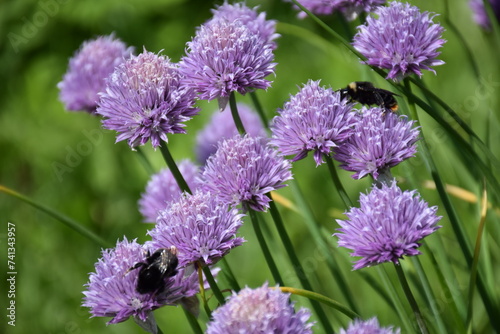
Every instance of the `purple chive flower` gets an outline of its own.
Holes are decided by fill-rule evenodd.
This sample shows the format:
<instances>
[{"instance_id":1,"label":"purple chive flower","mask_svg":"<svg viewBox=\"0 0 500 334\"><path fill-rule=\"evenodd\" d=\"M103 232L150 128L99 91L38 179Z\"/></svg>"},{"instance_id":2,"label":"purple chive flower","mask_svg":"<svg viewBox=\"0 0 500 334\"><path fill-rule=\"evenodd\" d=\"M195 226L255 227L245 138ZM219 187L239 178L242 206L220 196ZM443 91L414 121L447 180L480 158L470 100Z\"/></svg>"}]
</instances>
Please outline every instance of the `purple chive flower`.
<instances>
[{"instance_id":1,"label":"purple chive flower","mask_svg":"<svg viewBox=\"0 0 500 334\"><path fill-rule=\"evenodd\" d=\"M136 291L137 282L139 269L129 271L137 262L144 262L147 255L147 251L154 252L154 250L140 244L133 240L129 242L125 237L124 240L117 242L116 248L103 250L102 257L95 265L95 272L90 273L89 282L85 285L87 289L84 293L83 307L89 307L92 317L112 317L108 324L118 323L126 320L131 316L142 323L146 322L151 311L165 305L174 305L183 298L195 295L198 291L198 284L196 279L184 274L184 270L180 268L176 276L166 279L164 289L160 292L141 294Z\"/></svg>"},{"instance_id":2,"label":"purple chive flower","mask_svg":"<svg viewBox=\"0 0 500 334\"><path fill-rule=\"evenodd\" d=\"M367 58L366 64L389 70L387 78L398 81L413 73L422 76L421 70L435 71L430 67L444 64L444 61L435 58L441 53L437 51L446 41L441 38L444 30L442 26L433 22L434 15L427 12L421 13L417 7L397 2L391 2L388 7L379 7L374 11L378 18L368 17L365 25L359 26L359 30L354 39L353 45L361 54Z\"/></svg>"},{"instance_id":3,"label":"purple chive flower","mask_svg":"<svg viewBox=\"0 0 500 334\"><path fill-rule=\"evenodd\" d=\"M178 199L182 193L174 177L169 169L165 168L152 176L147 185L145 193L142 194L139 203L139 210L147 222L156 222L158 211L165 209L168 203ZM178 167L180 172L183 176L191 190L193 191L197 188L198 184L197 178L199 174L199 171L198 167L188 160L184 160L179 163Z\"/></svg>"},{"instance_id":4,"label":"purple chive flower","mask_svg":"<svg viewBox=\"0 0 500 334\"><path fill-rule=\"evenodd\" d=\"M340 167L346 170L356 172L352 177L355 179L361 179L370 173L375 180L388 169L415 155L417 150L416 143L419 138L419 127L413 127L415 121L408 121L405 116L399 116L394 113L386 113L380 108L377 107L373 108L361 108L363 114L354 127L353 134L335 150L334 158L341 163Z\"/></svg>"},{"instance_id":5,"label":"purple chive flower","mask_svg":"<svg viewBox=\"0 0 500 334\"><path fill-rule=\"evenodd\" d=\"M272 48L276 49L276 44L274 40L280 36L276 32L276 21L272 20L266 20L266 12L258 13L257 10L258 6L252 9L246 6L246 4L242 3L228 4L226 0L223 4L212 10L213 16L212 20L218 20L222 19L230 22L238 20L249 28L251 32L260 36L264 40L271 44Z\"/></svg>"},{"instance_id":6,"label":"purple chive flower","mask_svg":"<svg viewBox=\"0 0 500 334\"><path fill-rule=\"evenodd\" d=\"M145 50L140 55L131 58L117 68L112 75L108 78L106 91L100 94L100 101L96 112L104 117L103 126L107 129L118 131L117 141L126 140L131 148L144 144L150 139L154 148L160 146L162 141L168 142L167 134L186 133L183 122L192 118L199 111L194 106L195 93L182 85L182 79L177 66L164 56L160 56Z\"/></svg>"},{"instance_id":7,"label":"purple chive flower","mask_svg":"<svg viewBox=\"0 0 500 334\"><path fill-rule=\"evenodd\" d=\"M208 22L200 27L192 41L187 43L188 53L180 62L180 71L186 78L187 84L200 94L201 99L211 100L218 98L224 100L224 107L230 94L235 91L244 94L255 89L267 89L271 82L264 78L273 73L276 64L273 62L274 56L272 51L273 45L260 35L253 32L241 20L229 21L222 19L217 19Z\"/></svg>"},{"instance_id":8,"label":"purple chive flower","mask_svg":"<svg viewBox=\"0 0 500 334\"><path fill-rule=\"evenodd\" d=\"M282 110L278 110L279 115L274 118L271 126L272 134L271 144L277 147L282 155L296 155L291 161L295 161L305 158L310 151L314 151L314 157L317 166L323 163L323 155L330 155L332 150L348 138L352 133L352 129L356 121L356 114L352 110L353 103L348 103L346 99L341 99L340 92L335 92L330 88L319 87L320 81L310 81L295 95L291 97Z\"/></svg>"},{"instance_id":9,"label":"purple chive flower","mask_svg":"<svg viewBox=\"0 0 500 334\"><path fill-rule=\"evenodd\" d=\"M429 207L427 202L421 200L416 191L402 191L397 185L394 180L390 186L384 183L381 188L374 187L368 195L360 194L360 208L352 208L346 214L349 220L336 220L341 227L334 235L339 238L338 245L354 250L350 255L362 257L353 266L354 270L390 261L397 264L402 256L412 256L421 254L418 249L420 245L419 241L431 234L441 227L435 224L442 218L436 215L437 207Z\"/></svg>"},{"instance_id":10,"label":"purple chive flower","mask_svg":"<svg viewBox=\"0 0 500 334\"><path fill-rule=\"evenodd\" d=\"M346 329L341 329L339 333L342 334L400 334L400 328L393 329L393 326L385 327L381 327L376 317L370 319L365 321L359 319L355 319L354 321L350 323L349 327L345 330Z\"/></svg>"},{"instance_id":11,"label":"purple chive flower","mask_svg":"<svg viewBox=\"0 0 500 334\"><path fill-rule=\"evenodd\" d=\"M347 20L351 21L357 18L358 15L362 12L371 12L378 6L384 4L387 0L299 0L299 2L307 9L316 15L330 15L336 12L341 12L345 16ZM298 16L302 18L308 17L306 13L301 11Z\"/></svg>"},{"instance_id":12,"label":"purple chive flower","mask_svg":"<svg viewBox=\"0 0 500 334\"><path fill-rule=\"evenodd\" d=\"M484 6L483 0L470 0L469 3L471 10L472 8L474 21L484 29L487 30L491 30L491 23L488 16ZM500 0L490 0L490 3L497 21L500 21Z\"/></svg>"},{"instance_id":13,"label":"purple chive flower","mask_svg":"<svg viewBox=\"0 0 500 334\"><path fill-rule=\"evenodd\" d=\"M251 289L247 287L229 297L226 303L214 311L212 315L212 321L207 324L207 334L254 333L276 333L299 334L308 334L312 333L311 327L315 324L307 322L311 316L310 312L306 308L302 308L295 312L294 307L294 302L290 302L289 294L281 292L279 289L270 289L266 283L261 287L255 289Z\"/></svg>"},{"instance_id":14,"label":"purple chive flower","mask_svg":"<svg viewBox=\"0 0 500 334\"><path fill-rule=\"evenodd\" d=\"M70 60L68 70L65 74L62 81L57 84L60 91L59 98L64 104L66 109L72 111L78 111L83 110L91 113L95 113L99 98L98 93L104 91L106 86L105 79L114 71L115 67L119 65L132 55L134 48L126 46L123 42L116 38L112 35L99 37L95 39L84 42L79 49Z\"/></svg>"},{"instance_id":15,"label":"purple chive flower","mask_svg":"<svg viewBox=\"0 0 500 334\"><path fill-rule=\"evenodd\" d=\"M220 140L233 137L238 134L231 112L228 110L221 112L214 112L209 123L198 133L196 141L196 153L197 159L200 164L204 164L208 157L217 151L217 144ZM266 133L259 117L252 109L245 104L238 103L238 112L247 133L252 136L266 136Z\"/></svg>"},{"instance_id":16,"label":"purple chive flower","mask_svg":"<svg viewBox=\"0 0 500 334\"><path fill-rule=\"evenodd\" d=\"M242 136L238 135L231 138L221 141L215 154L209 157L202 175L204 181L203 188L219 196L222 200L235 205L242 204L244 210L251 209L258 211L265 211L269 206L270 199L266 194L272 191L286 186L285 181L292 179L291 166L290 162L279 156L275 150L268 146L265 139L261 137Z\"/></svg>"},{"instance_id":17,"label":"purple chive flower","mask_svg":"<svg viewBox=\"0 0 500 334\"><path fill-rule=\"evenodd\" d=\"M206 265L210 265L216 262L233 248L241 245L246 240L235 236L242 223L242 216L236 208L231 208L227 202L223 202L218 198L208 192L197 191L193 195L187 194L182 195L176 202L172 202L170 206L159 214L155 228L148 232L152 239L152 244L157 248L164 248L172 245L176 247L178 252L179 265L184 266L198 261Z\"/></svg>"}]
</instances>

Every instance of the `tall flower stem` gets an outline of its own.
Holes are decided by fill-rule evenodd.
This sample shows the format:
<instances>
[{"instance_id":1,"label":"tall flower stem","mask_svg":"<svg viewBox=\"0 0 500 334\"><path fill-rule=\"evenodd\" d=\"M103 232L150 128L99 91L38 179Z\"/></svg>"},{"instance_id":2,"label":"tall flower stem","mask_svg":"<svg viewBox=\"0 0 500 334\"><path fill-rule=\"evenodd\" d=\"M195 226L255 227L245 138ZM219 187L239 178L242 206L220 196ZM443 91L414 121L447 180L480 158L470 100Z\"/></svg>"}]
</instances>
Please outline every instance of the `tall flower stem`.
<instances>
[{"instance_id":1,"label":"tall flower stem","mask_svg":"<svg viewBox=\"0 0 500 334\"><path fill-rule=\"evenodd\" d=\"M307 203L296 179L290 181L291 188L297 202L298 208L298 213L302 215L303 219L309 230L318 249L324 256L325 260L332 275L339 287L341 292L344 296L350 308L355 311L358 309L354 300L355 300L351 290L348 287L347 281L343 273L339 268L344 267L339 264L339 253L332 249L332 246L326 242L331 239L331 233L329 232L327 236L322 235L321 226L314 217L310 207ZM375 289L373 289L379 293L385 292L381 289ZM369 285L373 281L368 280ZM387 301L391 301L388 297Z\"/></svg>"},{"instance_id":2,"label":"tall flower stem","mask_svg":"<svg viewBox=\"0 0 500 334\"><path fill-rule=\"evenodd\" d=\"M344 204L346 209L348 209L353 206L352 202L347 194L347 193L341 182L336 169L334 165L332 157L328 155L325 155L325 159L327 163L331 177L335 187L337 190Z\"/></svg>"},{"instance_id":3,"label":"tall flower stem","mask_svg":"<svg viewBox=\"0 0 500 334\"><path fill-rule=\"evenodd\" d=\"M238 112L236 101L235 94L234 92L231 92L229 102L232 115L237 129L240 135L245 135L246 131L244 127Z\"/></svg>"},{"instance_id":4,"label":"tall flower stem","mask_svg":"<svg viewBox=\"0 0 500 334\"><path fill-rule=\"evenodd\" d=\"M190 193L191 194L192 192L189 187L184 178L180 172L168 148L168 144L164 142L160 145L160 149L165 161L181 190L181 191Z\"/></svg>"},{"instance_id":5,"label":"tall flower stem","mask_svg":"<svg viewBox=\"0 0 500 334\"><path fill-rule=\"evenodd\" d=\"M221 262L223 269L222 267L223 272L226 276L226 278L228 281L232 289L233 290L237 292L237 291L241 290L241 288L237 281L237 280L234 274L227 261L226 257L223 257L220 262Z\"/></svg>"},{"instance_id":6,"label":"tall flower stem","mask_svg":"<svg viewBox=\"0 0 500 334\"><path fill-rule=\"evenodd\" d=\"M147 157L141 147L137 147L136 149L139 157L139 159L144 167L148 174L154 174L155 171Z\"/></svg>"},{"instance_id":7,"label":"tall flower stem","mask_svg":"<svg viewBox=\"0 0 500 334\"><path fill-rule=\"evenodd\" d=\"M197 320L194 315L189 312L186 308L182 307L184 313L187 319L194 334L202 334L203 332Z\"/></svg>"},{"instance_id":8,"label":"tall flower stem","mask_svg":"<svg viewBox=\"0 0 500 334\"><path fill-rule=\"evenodd\" d=\"M270 207L270 211L283 244L292 263L293 268L303 287L307 290L313 291L312 286L294 250L293 245L289 236L285 228L280 214L274 202L271 200L269 203ZM326 333L332 333L333 329L327 317L325 312L319 303L313 300L310 300L311 304L314 309L325 332Z\"/></svg>"},{"instance_id":9,"label":"tall flower stem","mask_svg":"<svg viewBox=\"0 0 500 334\"><path fill-rule=\"evenodd\" d=\"M250 92L250 96L256 110L263 124L266 129L269 129L269 122L265 114L261 104L255 91L251 91L253 92Z\"/></svg>"},{"instance_id":10,"label":"tall flower stem","mask_svg":"<svg viewBox=\"0 0 500 334\"><path fill-rule=\"evenodd\" d=\"M402 303L402 302L397 293L394 285L389 277L385 266L380 265L375 267L382 282L386 290L392 299L392 303L397 315L405 328L405 333L409 333L414 331L413 327Z\"/></svg>"},{"instance_id":11,"label":"tall flower stem","mask_svg":"<svg viewBox=\"0 0 500 334\"><path fill-rule=\"evenodd\" d=\"M64 224L78 233L99 245L106 248L113 247L108 242L100 237L80 223L54 210L23 195L13 190L2 185L0 185L0 191L6 194L21 200L26 203L45 213Z\"/></svg>"},{"instance_id":12,"label":"tall flower stem","mask_svg":"<svg viewBox=\"0 0 500 334\"><path fill-rule=\"evenodd\" d=\"M225 302L225 300L220 289L219 288L208 266L203 266L202 270L210 286L210 287L214 294L220 305L223 305Z\"/></svg>"},{"instance_id":13,"label":"tall flower stem","mask_svg":"<svg viewBox=\"0 0 500 334\"><path fill-rule=\"evenodd\" d=\"M447 329L442 318L442 313L438 310L436 301L437 299L431 288L431 284L426 274L418 256L412 256L411 259L419 278L428 301L428 304L433 314L434 322L440 333L446 333ZM456 326L458 327L458 323Z\"/></svg>"},{"instance_id":14,"label":"tall flower stem","mask_svg":"<svg viewBox=\"0 0 500 334\"><path fill-rule=\"evenodd\" d=\"M436 188L447 213L454 233L456 237L468 266L471 267L473 260L469 243L458 217L445 188L444 182L442 181L430 152L423 132L421 134L421 152L427 167L431 174L436 185ZM500 331L500 322L497 321L500 311L495 301L491 300L491 294L489 293L480 273L478 273L477 280L477 286L485 307L487 313L494 328L498 331ZM412 118L418 121L418 115L415 106L414 101L410 99L409 101ZM405 80L405 88L411 93L411 87L408 77Z\"/></svg>"},{"instance_id":15,"label":"tall flower stem","mask_svg":"<svg viewBox=\"0 0 500 334\"><path fill-rule=\"evenodd\" d=\"M414 314L421 333L425 334L429 333L427 327L414 297L412 293L404 273L399 263L394 264L395 269L404 292L412 309Z\"/></svg>"},{"instance_id":16,"label":"tall flower stem","mask_svg":"<svg viewBox=\"0 0 500 334\"><path fill-rule=\"evenodd\" d=\"M284 283L282 279L278 269L267 244L264 237L260 227L257 215L255 211L250 208L248 212L251 219L252 225L260 246L263 252L265 259L273 277L275 283L281 286L284 286Z\"/></svg>"}]
</instances>

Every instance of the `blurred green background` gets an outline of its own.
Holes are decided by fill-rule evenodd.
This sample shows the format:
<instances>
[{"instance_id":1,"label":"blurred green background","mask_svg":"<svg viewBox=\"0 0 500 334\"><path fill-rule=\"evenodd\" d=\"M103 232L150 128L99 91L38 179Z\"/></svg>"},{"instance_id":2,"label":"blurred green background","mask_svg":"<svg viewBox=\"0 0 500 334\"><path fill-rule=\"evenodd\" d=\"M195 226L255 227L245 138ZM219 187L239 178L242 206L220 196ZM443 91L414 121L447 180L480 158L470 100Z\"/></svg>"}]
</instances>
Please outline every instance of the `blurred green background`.
<instances>
[{"instance_id":1,"label":"blurred green background","mask_svg":"<svg viewBox=\"0 0 500 334\"><path fill-rule=\"evenodd\" d=\"M195 28L210 17L210 9L222 1L192 0L119 1L115 0L65 1L52 0L1 2L0 10L0 183L75 219L113 244L124 236L144 242L149 225L143 223L136 204L149 178L138 157L123 141L115 145L115 133L101 129L99 119L84 113L66 112L59 101L57 85L66 71L68 60L83 41L113 32L128 45L167 55L177 62L183 54L186 42L194 35ZM52 218L16 199L0 193L0 287L0 333L136 333L142 331L131 321L105 327L106 318L89 319L88 310L81 307L83 287L100 254L100 247ZM276 73L272 87L267 91L259 91L258 95L269 117L308 79L320 80L335 89L343 87L352 81L369 80L386 89L393 89L310 20L298 20L290 4L279 0L249 1L248 6L260 5L269 18L280 21ZM445 32L446 43L440 56L447 64L436 68L437 76L427 71L423 79L433 91L450 104L499 156L498 103L500 80L497 50L492 36L485 33L473 23L467 1L452 1L450 18L459 28L479 65L481 80L476 80L461 43L449 29ZM329 179L326 164L317 168L310 157L294 165L294 173L318 220L331 235L337 226L333 218L342 218L343 206ZM459 163L450 138L428 117L421 112L422 125L445 182L478 193L482 183ZM283 208L283 216L304 265L319 276L314 282L320 292L342 301L318 251L299 215ZM241 284L255 287L272 278L266 267L251 227L247 224L239 231L249 241L227 257ZM7 294L4 290L7 274L6 235L8 221L16 225L16 327L6 325ZM364 317L378 315L382 324L401 325L390 309L380 313L380 297L361 281L357 273L350 274L349 263L344 261L343 265L356 294ZM196 135L216 108L216 103L199 102L202 112L187 125L188 135L169 136L169 144L175 159L194 158L193 147ZM419 187L421 194L432 205L441 205L435 190L420 187L423 181L431 178L418 156L396 168L394 174L401 178L403 188ZM158 323L165 333L184 333L190 331L181 310L173 307L165 307L156 312ZM452 198L466 229L472 238L479 218L477 205ZM466 273L464 260L453 250L458 246L444 216L440 233L450 251L448 261ZM353 181L348 173L341 171L340 175L351 197L355 199L370 186L368 179ZM286 278L291 272L271 223L268 233L275 241L272 246ZM156 170L165 167L160 152L152 150L149 143L143 148ZM490 260L498 262L498 241L490 236L499 235L497 226L487 226L488 240L494 254ZM443 2L410 1L424 10L443 13ZM346 324L347 318L328 310L336 329ZM348 33L335 17L326 21L342 33ZM285 189L279 192L294 201L291 190ZM347 252L343 249L336 250L336 241L331 240L332 252ZM310 307L309 302L294 298L302 306ZM448 28L442 15L435 19ZM250 102L249 97L239 97L240 101ZM354 32L356 21L348 27ZM408 112L400 101L403 114ZM459 281L465 283L466 274Z\"/></svg>"}]
</instances>

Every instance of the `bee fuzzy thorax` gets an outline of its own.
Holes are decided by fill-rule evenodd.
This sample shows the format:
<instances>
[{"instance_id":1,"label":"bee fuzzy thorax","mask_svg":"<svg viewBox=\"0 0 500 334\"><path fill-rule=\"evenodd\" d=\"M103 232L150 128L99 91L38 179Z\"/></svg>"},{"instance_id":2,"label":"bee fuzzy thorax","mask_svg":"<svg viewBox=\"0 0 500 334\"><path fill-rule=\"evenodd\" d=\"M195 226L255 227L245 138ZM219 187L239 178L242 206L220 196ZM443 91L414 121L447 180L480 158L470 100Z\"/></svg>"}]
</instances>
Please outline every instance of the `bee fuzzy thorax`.
<instances>
[{"instance_id":1,"label":"bee fuzzy thorax","mask_svg":"<svg viewBox=\"0 0 500 334\"><path fill-rule=\"evenodd\" d=\"M345 88L338 90L340 93L342 98L347 98L351 101L366 105L377 105L390 111L394 112L398 112L398 104L394 96L398 96L398 95L390 91L378 88L375 87L372 83L368 82L363 82L352 82Z\"/></svg>"}]
</instances>

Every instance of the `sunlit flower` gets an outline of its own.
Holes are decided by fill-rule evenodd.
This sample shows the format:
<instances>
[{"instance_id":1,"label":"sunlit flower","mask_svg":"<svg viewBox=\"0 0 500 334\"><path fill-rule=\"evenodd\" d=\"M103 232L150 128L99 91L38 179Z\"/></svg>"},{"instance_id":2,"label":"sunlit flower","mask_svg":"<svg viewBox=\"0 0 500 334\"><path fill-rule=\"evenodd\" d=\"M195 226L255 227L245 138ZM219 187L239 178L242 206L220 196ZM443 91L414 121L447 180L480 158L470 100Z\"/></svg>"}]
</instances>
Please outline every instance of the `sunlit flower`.
<instances>
[{"instance_id":1,"label":"sunlit flower","mask_svg":"<svg viewBox=\"0 0 500 334\"><path fill-rule=\"evenodd\" d=\"M340 162L340 167L346 170L356 172L352 177L358 179L370 174L376 179L387 170L397 165L406 159L414 156L417 150L416 143L419 138L419 128L414 126L415 121L408 121L406 116L399 116L394 113L388 113L377 107L375 108L361 108L362 116L354 126L353 134L335 150L334 158Z\"/></svg>"},{"instance_id":2,"label":"sunlit flower","mask_svg":"<svg viewBox=\"0 0 500 334\"><path fill-rule=\"evenodd\" d=\"M444 61L435 58L441 53L437 51L446 41L441 38L444 29L441 25L433 22L434 15L428 12L421 13L417 7L399 2L391 2L388 7L380 6L375 11L376 17L367 17L366 24L358 27L359 31L354 38L353 46L367 59L366 63L389 71L387 78L397 81L413 73L422 76L422 70L428 70L436 73L431 66L443 65Z\"/></svg>"},{"instance_id":3,"label":"sunlit flower","mask_svg":"<svg viewBox=\"0 0 500 334\"><path fill-rule=\"evenodd\" d=\"M294 155L293 162L305 158L309 152L313 151L316 165L323 163L323 155L329 156L334 148L346 140L352 133L352 129L356 120L356 115L352 110L352 104L341 98L340 92L333 92L332 89L319 86L319 81L310 81L296 95L291 97L282 110L278 110L279 115L274 118L271 126L272 134L271 144L277 147L282 155Z\"/></svg>"},{"instance_id":4,"label":"sunlit flower","mask_svg":"<svg viewBox=\"0 0 500 334\"><path fill-rule=\"evenodd\" d=\"M230 4L226 1L214 10L212 10L213 16L212 20L217 20L222 19L230 22L233 21L238 20L249 28L252 33L259 35L262 39L267 41L274 49L277 45L273 40L280 36L276 32L276 21L272 20L266 20L266 12L257 13L257 8L259 7L251 8L247 7L245 3L238 3Z\"/></svg>"},{"instance_id":5,"label":"sunlit flower","mask_svg":"<svg viewBox=\"0 0 500 334\"><path fill-rule=\"evenodd\" d=\"M182 79L177 66L166 57L145 51L139 55L131 58L117 68L108 79L106 91L100 94L100 99L97 113L104 116L103 125L106 129L118 131L116 142L126 140L132 149L137 146L143 145L150 140L154 148L160 146L162 141L167 142L167 134L186 133L183 123L192 118L199 111L194 106L195 93L190 89L182 85Z\"/></svg>"},{"instance_id":6,"label":"sunlit flower","mask_svg":"<svg viewBox=\"0 0 500 334\"><path fill-rule=\"evenodd\" d=\"M254 289L245 288L229 297L226 303L214 311L212 315L213 319L207 326L207 334L260 333L311 334L313 323L309 322L310 314L309 310L302 308L296 312L294 309L294 303L289 300L289 294L281 292L279 289L272 289L268 287L266 282L262 287Z\"/></svg>"},{"instance_id":7,"label":"sunlit flower","mask_svg":"<svg viewBox=\"0 0 500 334\"><path fill-rule=\"evenodd\" d=\"M242 215L239 211L208 192L197 191L193 195L185 194L159 214L155 228L147 233L152 236L152 244L157 248L164 248L174 245L178 252L179 265L184 266L194 262L210 265L215 263L232 249L242 244L245 239L235 236L242 223Z\"/></svg>"},{"instance_id":8,"label":"sunlit flower","mask_svg":"<svg viewBox=\"0 0 500 334\"><path fill-rule=\"evenodd\" d=\"M279 156L276 150L267 145L267 140L261 137L242 136L237 135L219 143L216 153L209 157L202 175L204 181L203 188L219 196L223 200L235 205L242 204L245 211L249 208L258 211L265 211L269 206L270 199L267 195L269 192L286 186L285 181L292 179L291 166L290 162Z\"/></svg>"},{"instance_id":9,"label":"sunlit flower","mask_svg":"<svg viewBox=\"0 0 500 334\"><path fill-rule=\"evenodd\" d=\"M201 99L211 100L217 98L227 99L232 92L238 92L242 94L258 89L265 89L269 87L271 82L265 79L270 74L274 73L275 62L273 63L274 56L272 51L273 47L265 38L253 32L244 24L240 20L230 21L220 19L210 21L200 27L192 41L187 43L187 55L180 61L180 71L186 78L187 84L200 94Z\"/></svg>"},{"instance_id":10,"label":"sunlit flower","mask_svg":"<svg viewBox=\"0 0 500 334\"><path fill-rule=\"evenodd\" d=\"M442 218L436 215L437 207L431 207L414 191L402 191L394 181L390 186L384 183L378 189L375 185L369 194L360 194L360 208L353 207L347 214L348 220L336 220L341 227L335 235L339 240L338 245L354 250L350 255L362 257L353 265L354 270L386 262L398 263L403 256L412 256L422 254L418 249L423 238L431 234L441 227L435 224Z\"/></svg>"}]
</instances>

